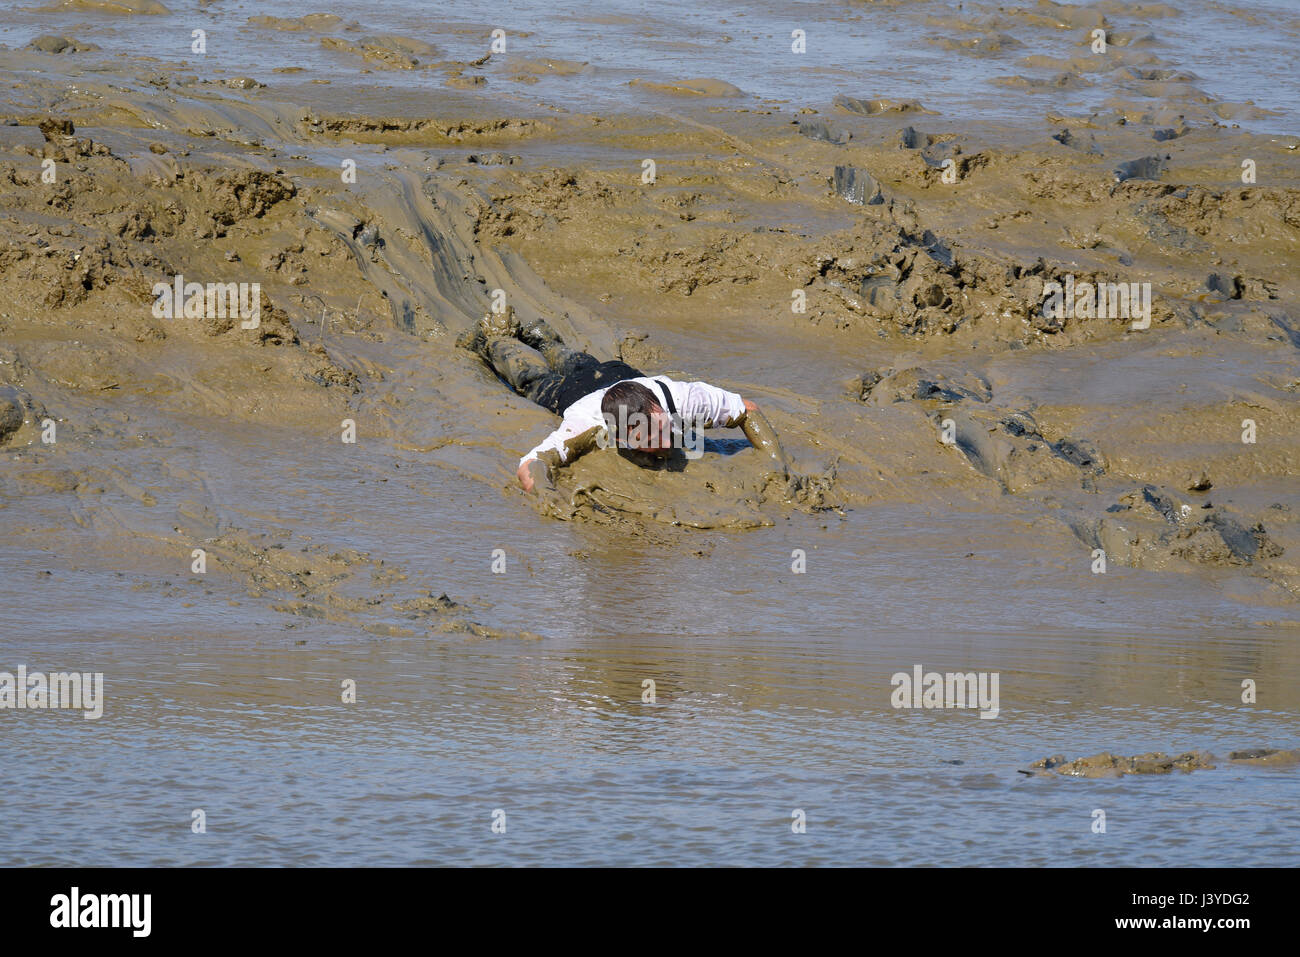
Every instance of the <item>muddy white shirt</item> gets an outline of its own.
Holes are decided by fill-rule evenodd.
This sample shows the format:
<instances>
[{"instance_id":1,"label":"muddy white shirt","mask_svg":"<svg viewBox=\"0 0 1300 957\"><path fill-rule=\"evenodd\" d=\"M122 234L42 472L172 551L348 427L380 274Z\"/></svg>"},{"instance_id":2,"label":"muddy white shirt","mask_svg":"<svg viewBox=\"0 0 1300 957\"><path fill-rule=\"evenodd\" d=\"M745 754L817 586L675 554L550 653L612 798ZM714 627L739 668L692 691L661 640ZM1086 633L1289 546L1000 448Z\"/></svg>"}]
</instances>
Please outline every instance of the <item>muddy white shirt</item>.
<instances>
[{"instance_id":1,"label":"muddy white shirt","mask_svg":"<svg viewBox=\"0 0 1300 957\"><path fill-rule=\"evenodd\" d=\"M681 419L705 428L729 426L745 414L744 402L740 395L720 389L700 381L677 382L665 376L628 379L648 388L662 407L663 403L662 392L656 383L660 380L668 387ZM546 452L555 452L561 464L569 464L569 441L594 428L605 430L605 421L602 414L601 400L608 387L590 393L564 409L561 425L520 460L520 466Z\"/></svg>"}]
</instances>

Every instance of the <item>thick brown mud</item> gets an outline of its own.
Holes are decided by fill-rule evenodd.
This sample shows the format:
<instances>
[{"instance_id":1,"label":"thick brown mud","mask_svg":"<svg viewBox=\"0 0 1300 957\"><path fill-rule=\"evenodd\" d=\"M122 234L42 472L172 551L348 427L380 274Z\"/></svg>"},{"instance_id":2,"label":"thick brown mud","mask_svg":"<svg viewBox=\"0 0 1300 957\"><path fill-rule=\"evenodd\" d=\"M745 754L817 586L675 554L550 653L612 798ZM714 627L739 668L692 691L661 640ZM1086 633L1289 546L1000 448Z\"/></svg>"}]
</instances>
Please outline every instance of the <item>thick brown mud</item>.
<instances>
[{"instance_id":1,"label":"thick brown mud","mask_svg":"<svg viewBox=\"0 0 1300 957\"><path fill-rule=\"evenodd\" d=\"M924 114L890 124L880 100L839 103L832 123L852 136L847 148L773 112L631 120L616 116L381 117L334 114L173 78L133 92L88 86L75 103L35 79L4 128L5 242L0 280L7 301L25 306L4 315L5 443L23 460L57 455L77 482L87 471L75 448L42 446L39 423L51 414L79 430L116 432L111 411L119 395L148 395L159 414L202 414L235 428L271 409L325 426L356 414L369 434L409 448L440 449L510 496L508 464L551 420L517 400L481 365L453 348L453 339L502 295L520 314L544 316L569 340L592 351L722 383L760 401L792 459L793 479L776 482L740 433L719 436L703 459L648 471L614 455L591 457L566 474L544 513L569 520L714 528L769 527L786 508L820 510L961 497L1000 508L1008 495L1073 533L1081 562L1100 548L1111 562L1140 568L1242 567L1294 598L1300 541L1288 496L1297 462L1300 321L1293 316L1300 223L1300 165L1290 143L1208 125L1180 134L1171 166L1116 181L1117 158L1139 154L1166 118L1115 112L1021 129L916 130ZM151 311L151 289L174 278L261 282L262 322L252 331L230 318L158 319ZM1151 283L1148 319L1045 309L1045 288L1137 278ZM800 354L769 377L692 363L691 336L707 348L761 350L777 338ZM1269 181L1244 187L1224 155L1253 155ZM483 426L437 436L430 406ZM636 159L652 141L661 155L659 178L647 186ZM388 382L414 374L430 392L419 397ZM1212 483L1174 502L1191 474ZM585 161L559 160L578 137ZM498 446L489 457L462 446ZM47 159L58 179L41 182ZM859 372L839 374L854 354Z\"/></svg>"}]
</instances>

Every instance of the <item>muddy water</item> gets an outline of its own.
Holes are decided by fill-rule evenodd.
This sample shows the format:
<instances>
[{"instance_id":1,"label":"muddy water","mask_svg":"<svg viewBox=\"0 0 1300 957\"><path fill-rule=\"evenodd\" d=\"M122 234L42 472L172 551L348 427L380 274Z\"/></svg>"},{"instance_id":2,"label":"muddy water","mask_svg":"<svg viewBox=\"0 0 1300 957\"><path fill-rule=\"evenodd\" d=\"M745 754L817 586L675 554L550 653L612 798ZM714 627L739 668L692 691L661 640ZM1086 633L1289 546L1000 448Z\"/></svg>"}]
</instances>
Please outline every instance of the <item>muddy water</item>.
<instances>
[{"instance_id":1,"label":"muddy water","mask_svg":"<svg viewBox=\"0 0 1300 957\"><path fill-rule=\"evenodd\" d=\"M1292 771L1241 768L1105 781L1034 780L1017 773L1043 754L1286 746L1297 739L1300 627L1260 626L1250 598L1140 571L1100 578L1037 554L1028 537L1010 546L1000 517L928 508L862 509L829 523L803 517L766 532L690 538L675 549L648 549L549 521L455 474L406 461L390 475L338 452L285 448L285 435L253 435L207 484L222 521L316 537L381 555L408 577L357 593L445 591L482 598L475 616L539 638L412 635L402 614L361 614L364 627L270 611L216 567L201 582L176 567L187 555L119 554L105 568L84 552L94 537L71 532L43 555L0 547L10 597L0 617L7 665L105 672L107 714L93 723L71 713L28 713L5 723L4 751L23 764L23 798L6 801L6 864L520 863L1131 864L1291 862L1297 842ZM893 710L889 676L913 668L1000 672L1001 714L992 721L970 712ZM174 468L191 468L209 452L209 436L194 434L167 453ZM1237 703L1241 676L1259 676L1269 707ZM152 488L161 509L193 488ZM789 573L794 547L808 550L808 573ZM507 575L493 576L489 552L507 549ZM807 812L808 834L789 832L793 809ZM255 465L276 456L304 463L283 471ZM340 683L357 681L358 703L340 703ZM1097 807L1111 822L1104 836L1089 831ZM192 810L205 811L208 833L190 833ZM507 811L507 834L490 831L496 809ZM644 680L655 681L656 703L641 701ZM127 499L113 509L145 511Z\"/></svg>"},{"instance_id":2,"label":"muddy water","mask_svg":"<svg viewBox=\"0 0 1300 957\"><path fill-rule=\"evenodd\" d=\"M794 9L746 4L705 23L695 9L513 8L511 52L472 72L494 22L471 3L441 7L435 24L415 4L333 6L342 23L318 32L249 25L250 15L302 16L298 5L235 3L154 16L18 10L0 34L15 49L37 34L64 33L100 51L5 54L4 230L20 257L0 260L0 386L18 390L28 421L0 449L0 669L103 671L106 714L0 712L0 749L24 784L0 800L0 863L1233 864L1294 863L1296 768L1233 764L1234 749L1300 747L1300 529L1296 245L1294 132L1293 12L1279 4L1072 7L921 3ZM579 344L679 378L703 377L762 403L804 484L777 486L737 432L713 435L704 458L681 472L645 473L612 455L594 455L559 480L567 510L547 511L512 487L514 463L553 423L450 344L498 287ZM998 280L1042 256L1056 267L1154 281L1163 306L1146 340L1114 326L1076 324L1049 335L1014 318ZM942 275L921 253L914 270L977 300L957 329L876 317L851 300L877 256L914 253L927 229L952 242L968 271ZM262 282L276 311L269 340L206 324L155 321L133 284L175 274ZM1188 120L1172 182L1231 186L1244 150L1259 156L1270 185L1237 204L1114 185L1111 166L1142 154L1180 113ZM891 676L917 667L999 675L999 714L891 707ZM1041 757L1192 751L1214 753L1217 769L1087 781L1020 774ZM954 197L936 190L899 127L962 135L994 156ZM1269 536L1247 561L1187 515L1151 521L1137 491L1150 486ZM882 211L846 205L826 184L842 162L869 166L891 194ZM1098 575L1078 525L1133 514L1122 541L1140 543ZM1100 14L1119 35L1117 70L1043 64L1087 55L1087 26ZM987 460L934 438L943 415L967 416L998 436ZM796 109L812 109L856 136L851 153L792 132ZM834 95L915 99L932 112L861 116L833 105ZM66 186L52 204L27 179L43 149L57 150ZM38 133L29 114L70 118L110 156ZM1064 438L1091 442L1106 460L1096 475L1044 450ZM802 26L813 51L796 66L764 57ZM1241 275L1240 298L1206 301L1205 273ZM1097 155L1058 142L1055 111L1099 144ZM934 400L916 381L974 383L974 397ZM662 190L635 185L647 144L662 161ZM430 70L403 61L404 37L436 45ZM699 77L736 85L739 96L682 94ZM998 420L1032 413L1041 437L1011 436ZM1129 68L1194 72L1196 79L1136 79ZM809 290L810 315L790 316L790 285ZM210 29L207 60L185 53L196 27ZM1259 419L1259 444L1237 440L1244 416ZM344 189L336 170L351 157L363 175ZM58 419L58 443L40 441L44 415ZM250 91L222 85L244 74L269 84ZM1183 491L1202 468L1213 488Z\"/></svg>"},{"instance_id":3,"label":"muddy water","mask_svg":"<svg viewBox=\"0 0 1300 957\"><path fill-rule=\"evenodd\" d=\"M1204 705L1208 689L1191 687L1151 705L1151 684L1132 676L1208 676L1199 642L1088 638L1073 630L1020 643L1013 661L983 654L1017 696L1013 712L993 721L930 712L901 716L877 705L884 662L966 661L963 648L922 635L909 645L867 648L863 638L808 638L796 645L769 635L673 638L631 633L529 644L347 643L300 648L221 635L132 644L112 656L112 713L97 725L57 714L26 722L24 791L31 799L6 811L6 863L502 863L723 863L1135 865L1292 862L1297 834L1286 772L1241 768L1109 781L1029 779L1012 770L1028 754L1053 752L1065 739L1082 747L1139 753L1158 740L1221 748L1294 731L1278 715ZM92 642L45 643L42 660L106 661L99 635ZM1247 658L1278 649L1259 638L1200 645L1211 654ZM338 704L338 676L359 677L359 704ZM658 705L640 704L639 683L651 673L660 680ZM963 639L1008 649L1018 643L968 632ZM789 832L794 808L808 812L808 834ZM194 808L207 812L208 834L189 833ZM1092 811L1107 811L1108 833L1090 834ZM507 812L507 834L491 833L492 812Z\"/></svg>"},{"instance_id":4,"label":"muddy water","mask_svg":"<svg viewBox=\"0 0 1300 957\"><path fill-rule=\"evenodd\" d=\"M1080 88L1054 89L1052 83L1073 59L1090 59L1091 30L1105 17L1112 49L1140 70L1177 64L1182 84L1202 85L1221 101L1258 106L1223 117L1262 129L1294 133L1299 119L1300 85L1289 66L1300 19L1292 5L1276 0L1167 4L1034 4L918 2L818 4L739 2L701 8L688 2L660 2L649 12L638 2L570 3L560 12L544 1L512 4L508 13L468 0L439 4L434 11L421 2L331 3L311 10L334 18L303 26L304 5L290 0L241 0L196 8L176 3L171 17L111 16L74 6L64 13L55 2L14 10L0 29L0 42L18 47L40 34L84 33L108 53L147 57L156 64L266 79L277 69L276 86L344 81L361 103L377 108L406 92L445 93L441 75L414 69L385 69L386 61L368 62L374 73L358 78L350 54L321 44L322 36L357 40L369 35L409 37L434 47L414 56L420 62L475 60L493 28L507 31L507 51L488 66L488 81L498 102L538 103L584 110L673 109L658 92L694 78L720 80L746 101L784 104L827 101L835 94L910 99L946 115L1010 120L1050 108L1085 112L1121 97L1136 97L1149 109L1162 105L1163 92L1128 75L1087 74ZM211 46L201 58L188 49L192 29L208 30ZM791 53L794 30L806 33L806 53Z\"/></svg>"}]
</instances>

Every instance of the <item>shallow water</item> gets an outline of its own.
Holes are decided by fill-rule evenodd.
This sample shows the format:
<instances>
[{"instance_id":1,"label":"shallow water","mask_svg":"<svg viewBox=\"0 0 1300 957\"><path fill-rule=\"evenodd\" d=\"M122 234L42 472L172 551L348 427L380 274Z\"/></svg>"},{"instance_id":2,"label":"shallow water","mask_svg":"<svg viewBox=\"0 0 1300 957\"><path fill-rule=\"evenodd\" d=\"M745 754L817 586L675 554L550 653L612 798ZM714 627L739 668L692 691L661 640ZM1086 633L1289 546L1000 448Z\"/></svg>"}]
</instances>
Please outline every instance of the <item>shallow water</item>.
<instances>
[{"instance_id":1,"label":"shallow water","mask_svg":"<svg viewBox=\"0 0 1300 957\"><path fill-rule=\"evenodd\" d=\"M1030 0L1017 7L993 2L933 2L862 4L739 2L709 6L666 0L648 12L640 2L567 3L559 13L553 4L526 0L503 9L468 0L437 4L436 13L418 0L356 4L344 1L309 7L292 0L242 0L196 11L175 3L170 17L112 16L81 10L45 10L38 3L14 11L0 27L0 42L18 48L39 34L64 33L101 45L105 54L141 56L141 69L165 67L253 76L281 91L302 84L301 95L319 96L305 85L312 79L328 80L356 70L353 56L320 47L321 32L275 30L248 24L249 16L300 17L306 12L335 14L362 28L324 33L352 39L374 34L396 34L432 43L446 59L474 60L485 52L492 29L507 30L507 52L484 69L490 83L479 96L493 103L546 104L584 111L675 110L690 101L627 85L636 78L668 83L706 76L738 86L747 99L799 107L828 104L834 95L913 99L953 120L1009 120L1054 110L1085 114L1119 98L1153 110L1167 105L1159 91L1136 88L1125 71L1087 74L1096 87L1028 92L995 83L995 77L1053 78L1070 58L1091 56L1086 26L1058 28L1028 17L996 20L1006 9L1042 13ZM1225 4L1188 2L1147 6L1177 15L1136 14L1121 4L1107 5L1106 15L1121 39L1152 37L1136 45L1110 48L1193 74L1193 85L1226 102L1253 103L1275 115L1232 118L1248 128L1294 134L1300 127L1300 82L1291 66L1300 18L1293 4L1262 0ZM407 93L446 92L439 72L380 69L349 83L349 103L377 111ZM582 75L544 75L531 86L509 81L512 70L548 59L592 64ZM983 57L951 50L935 42L999 34L1014 36L1021 44ZM191 29L206 29L209 45L202 59L189 50ZM807 34L807 53L791 53L792 30ZM1050 67L1021 65L1019 60L1034 55L1050 58ZM300 67L305 73L274 75L273 68Z\"/></svg>"},{"instance_id":2,"label":"shallow water","mask_svg":"<svg viewBox=\"0 0 1300 957\"><path fill-rule=\"evenodd\" d=\"M226 635L123 644L92 634L83 642L42 642L39 661L88 663L109 669L109 714L93 723L67 713L24 717L20 752L11 720L6 751L23 754L23 800L7 802L4 864L399 864L436 863L1169 865L1294 863L1298 832L1291 772L1243 768L1102 781L1026 778L1015 769L1064 745L1135 753L1155 746L1232 748L1244 742L1295 740L1293 715L1219 703L1237 676L1205 669L1206 647L1235 660L1281 664L1271 680L1296 679L1295 659L1275 636L1242 634L1234 642L1090 636L1074 631L1020 640L968 632L955 642L926 634L786 640L765 635L674 636L630 634L517 642L359 641L294 647L281 637L239 640ZM893 712L884 704L888 671L915 659L939 667L950 664L1002 668L1005 712L993 722L960 712ZM359 703L339 704L339 681L357 679ZM647 675L657 680L657 704L642 704L639 689ZM790 833L790 814L797 807L807 813L807 834ZM208 833L189 833L192 810L206 812ZM1107 811L1107 833L1089 831L1096 808ZM507 811L506 835L489 830L496 809ZM1151 704L1151 686L1167 687L1163 704Z\"/></svg>"},{"instance_id":3,"label":"shallow water","mask_svg":"<svg viewBox=\"0 0 1300 957\"><path fill-rule=\"evenodd\" d=\"M1261 624L1249 601L1185 578L1115 568L1105 576L1035 562L1032 530L1008 539L1004 517L917 508L859 509L829 520L807 516L751 533L688 533L711 554L611 542L596 529L543 520L521 503L438 467L379 483L380 463L346 464L343 450L282 474L259 466L274 445L293 462L310 458L269 431L208 472L222 519L374 551L411 576L393 589L482 596L474 617L539 638L379 637L342 624L270 612L214 566L200 585L187 572L188 555L123 555L114 574L83 567L78 554L95 536L70 529L51 555L35 557L0 545L7 600L0 614L0 667L105 672L106 715L91 722L72 712L8 712L2 750L23 766L22 798L5 801L3 864L341 863L902 864L1285 864L1295 861L1294 771L1239 767L1102 781L1028 778L1016 772L1042 756L1294 745L1300 726L1300 628ZM991 721L969 711L893 710L890 675L914 667L1000 673L1000 715ZM198 432L166 450L178 471L213 453ZM160 503L147 510L125 498L96 507L164 513L194 488L151 489ZM1260 704L1239 703L1242 677L1260 681ZM489 554L508 547L507 574L492 575ZM809 553L807 574L790 573L793 547ZM357 681L358 703L341 704L340 682ZM793 809L807 812L807 834L790 832ZM208 833L190 833L191 811L203 809ZM1107 833L1090 832L1095 808L1107 811ZM507 812L505 835L490 831L495 809ZM644 679L655 681L656 703L641 702ZM455 500L459 514L429 503Z\"/></svg>"}]
</instances>

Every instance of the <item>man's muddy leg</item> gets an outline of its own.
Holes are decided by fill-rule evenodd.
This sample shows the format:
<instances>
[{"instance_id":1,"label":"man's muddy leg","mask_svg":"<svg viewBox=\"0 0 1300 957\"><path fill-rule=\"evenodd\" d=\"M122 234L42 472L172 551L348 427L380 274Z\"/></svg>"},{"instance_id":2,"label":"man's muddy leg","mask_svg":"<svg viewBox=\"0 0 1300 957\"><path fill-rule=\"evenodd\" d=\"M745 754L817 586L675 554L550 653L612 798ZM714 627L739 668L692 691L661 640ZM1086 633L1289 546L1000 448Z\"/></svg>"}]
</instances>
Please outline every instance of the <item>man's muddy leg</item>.
<instances>
[{"instance_id":1,"label":"man's muddy leg","mask_svg":"<svg viewBox=\"0 0 1300 957\"><path fill-rule=\"evenodd\" d=\"M476 323L458 337L456 341L457 346L477 354L491 362L486 349L493 338L510 338L519 336L521 328L512 306L503 314L487 313Z\"/></svg>"},{"instance_id":2,"label":"man's muddy leg","mask_svg":"<svg viewBox=\"0 0 1300 957\"><path fill-rule=\"evenodd\" d=\"M538 342L535 346L553 371L566 375L572 374L588 364L598 361L586 353L571 348L557 338L551 339L545 339Z\"/></svg>"},{"instance_id":3,"label":"man's muddy leg","mask_svg":"<svg viewBox=\"0 0 1300 957\"><path fill-rule=\"evenodd\" d=\"M565 376L574 376L599 363L598 360L586 353L569 347L549 324L539 318L527 323L522 324L518 335L519 339L539 352L553 371Z\"/></svg>"},{"instance_id":4,"label":"man's muddy leg","mask_svg":"<svg viewBox=\"0 0 1300 957\"><path fill-rule=\"evenodd\" d=\"M536 350L513 338L490 338L484 350L484 356L499 376L511 385L517 393L559 416L572 400L570 385L576 380L569 374L573 364L566 364L561 371L555 371Z\"/></svg>"},{"instance_id":5,"label":"man's muddy leg","mask_svg":"<svg viewBox=\"0 0 1300 957\"><path fill-rule=\"evenodd\" d=\"M537 351L512 338L496 337L487 340L482 353L495 372L519 394L531 398L530 392L539 381L553 374L549 365Z\"/></svg>"},{"instance_id":6,"label":"man's muddy leg","mask_svg":"<svg viewBox=\"0 0 1300 957\"><path fill-rule=\"evenodd\" d=\"M519 394L560 415L568 405L588 394L621 379L639 377L643 373L619 361L601 362L590 354L569 348L547 323L539 319L521 329L510 312L502 321L490 315L480 322L473 335L464 337L462 346L476 352Z\"/></svg>"}]
</instances>

